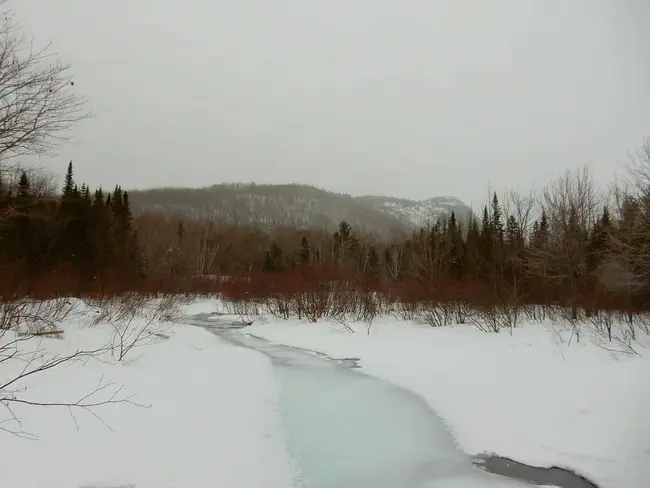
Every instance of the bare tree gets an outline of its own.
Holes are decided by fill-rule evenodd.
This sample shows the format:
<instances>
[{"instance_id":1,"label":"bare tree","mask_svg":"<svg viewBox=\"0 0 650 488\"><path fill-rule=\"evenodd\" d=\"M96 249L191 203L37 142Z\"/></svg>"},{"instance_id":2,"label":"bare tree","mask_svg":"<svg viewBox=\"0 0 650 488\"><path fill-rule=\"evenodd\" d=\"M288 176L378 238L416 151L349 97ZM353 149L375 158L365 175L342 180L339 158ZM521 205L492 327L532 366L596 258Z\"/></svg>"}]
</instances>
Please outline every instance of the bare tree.
<instances>
[{"instance_id":1,"label":"bare tree","mask_svg":"<svg viewBox=\"0 0 650 488\"><path fill-rule=\"evenodd\" d=\"M601 268L601 280L607 289L623 295L627 302L627 319L634 335L634 316L635 302L643 302L650 285L650 138L648 138L627 165L628 178L618 183L613 192L614 207L617 212L617 226L608 229L608 250L604 265Z\"/></svg>"},{"instance_id":2,"label":"bare tree","mask_svg":"<svg viewBox=\"0 0 650 488\"><path fill-rule=\"evenodd\" d=\"M650 135L644 142L642 146L637 150L635 154L630 155L626 168L631 181L628 181L631 185L641 197L648 198L650 197Z\"/></svg>"},{"instance_id":3,"label":"bare tree","mask_svg":"<svg viewBox=\"0 0 650 488\"><path fill-rule=\"evenodd\" d=\"M532 224L536 216L534 211L538 208L537 199L535 191L531 189L526 195L522 194L516 191L511 191L504 200L504 206L503 210L506 218L513 215L523 236L529 236Z\"/></svg>"},{"instance_id":4,"label":"bare tree","mask_svg":"<svg viewBox=\"0 0 650 488\"><path fill-rule=\"evenodd\" d=\"M195 272L197 275L201 275L210 273L215 259L220 247L219 243L215 242L211 235L214 226L212 222L205 220L200 222L198 232L199 232L198 239L197 248L195 252L196 256L196 265Z\"/></svg>"},{"instance_id":5,"label":"bare tree","mask_svg":"<svg viewBox=\"0 0 650 488\"><path fill-rule=\"evenodd\" d=\"M0 0L0 164L16 156L48 153L58 145L69 140L71 128L78 122L90 116L86 108L86 100L74 92L74 86L69 65L61 63L50 49L50 45L36 49L33 42L24 36L12 13L6 6L6 0Z\"/></svg>"},{"instance_id":6,"label":"bare tree","mask_svg":"<svg viewBox=\"0 0 650 488\"><path fill-rule=\"evenodd\" d=\"M571 320L577 319L578 311L577 298L586 290L588 274L587 259L587 249L590 231L596 220L601 201L597 188L588 169L586 165L571 172L567 171L563 176L552 182L543 190L540 204L548 220L549 231L548 242L544 245L531 248L527 262L527 271L533 275L566 291L571 308Z\"/></svg>"}]
</instances>

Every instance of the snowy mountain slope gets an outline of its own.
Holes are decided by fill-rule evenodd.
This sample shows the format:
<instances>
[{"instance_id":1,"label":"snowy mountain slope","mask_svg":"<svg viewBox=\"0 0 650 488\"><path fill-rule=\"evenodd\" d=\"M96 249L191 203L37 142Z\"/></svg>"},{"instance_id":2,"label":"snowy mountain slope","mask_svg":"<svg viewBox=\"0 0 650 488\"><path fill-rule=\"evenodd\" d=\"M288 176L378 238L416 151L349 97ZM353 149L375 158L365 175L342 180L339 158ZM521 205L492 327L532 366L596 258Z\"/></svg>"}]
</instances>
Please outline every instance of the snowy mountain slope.
<instances>
[{"instance_id":1,"label":"snowy mountain slope","mask_svg":"<svg viewBox=\"0 0 650 488\"><path fill-rule=\"evenodd\" d=\"M409 223L416 227L426 227L434 224L439 219L447 217L453 211L457 219L461 221L467 220L472 213L470 208L460 200L454 197L436 197L425 200L414 200L380 196L363 196L356 199L370 207L375 208L404 222Z\"/></svg>"},{"instance_id":2,"label":"snowy mountain slope","mask_svg":"<svg viewBox=\"0 0 650 488\"><path fill-rule=\"evenodd\" d=\"M345 220L357 229L386 236L393 232L402 232L429 225L453 210L460 219L470 214L470 209L458 199L451 197L442 197L419 201L379 196L353 197L349 195L331 192L311 186L294 184L278 185L234 184L221 184L203 188L161 188L129 191L132 208L136 213L145 211L173 212L196 218L209 218L226 223L272 226L283 225L335 229L340 221Z\"/></svg>"}]
</instances>

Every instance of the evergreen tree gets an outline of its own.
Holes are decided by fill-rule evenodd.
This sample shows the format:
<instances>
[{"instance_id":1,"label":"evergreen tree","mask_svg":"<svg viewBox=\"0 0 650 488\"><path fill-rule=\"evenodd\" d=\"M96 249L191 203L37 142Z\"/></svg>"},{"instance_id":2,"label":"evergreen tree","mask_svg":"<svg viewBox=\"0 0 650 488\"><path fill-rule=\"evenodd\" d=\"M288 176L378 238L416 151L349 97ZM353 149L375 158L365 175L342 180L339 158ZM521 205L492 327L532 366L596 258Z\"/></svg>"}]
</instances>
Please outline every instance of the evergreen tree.
<instances>
[{"instance_id":1,"label":"evergreen tree","mask_svg":"<svg viewBox=\"0 0 650 488\"><path fill-rule=\"evenodd\" d=\"M269 272L273 272L282 271L283 250L274 242L272 242L269 248L265 253L265 257L263 265L263 270Z\"/></svg>"},{"instance_id":2,"label":"evergreen tree","mask_svg":"<svg viewBox=\"0 0 650 488\"><path fill-rule=\"evenodd\" d=\"M519 225L513 214L508 219L506 224L505 239L505 243L510 247L519 247L521 243L522 238L521 231Z\"/></svg>"},{"instance_id":3,"label":"evergreen tree","mask_svg":"<svg viewBox=\"0 0 650 488\"><path fill-rule=\"evenodd\" d=\"M306 236L303 236L301 240L299 260L300 264L305 265L311 263L311 250Z\"/></svg>"},{"instance_id":4,"label":"evergreen tree","mask_svg":"<svg viewBox=\"0 0 650 488\"><path fill-rule=\"evenodd\" d=\"M27 173L24 171L22 171L19 181L18 188L18 202L21 206L26 204L31 201L32 197L29 179Z\"/></svg>"},{"instance_id":5,"label":"evergreen tree","mask_svg":"<svg viewBox=\"0 0 650 488\"><path fill-rule=\"evenodd\" d=\"M504 232L503 224L502 219L502 212L501 208L496 192L494 192L491 205L491 215L490 226L493 232L493 237L496 241L497 244L503 242Z\"/></svg>"},{"instance_id":6,"label":"evergreen tree","mask_svg":"<svg viewBox=\"0 0 650 488\"><path fill-rule=\"evenodd\" d=\"M68 166L67 171L64 182L63 193L62 198L67 199L72 197L75 186L73 175L73 168L72 161L70 161Z\"/></svg>"},{"instance_id":7,"label":"evergreen tree","mask_svg":"<svg viewBox=\"0 0 650 488\"><path fill-rule=\"evenodd\" d=\"M93 204L96 206L104 206L104 195L101 187L95 191L94 196Z\"/></svg>"},{"instance_id":8,"label":"evergreen tree","mask_svg":"<svg viewBox=\"0 0 650 488\"><path fill-rule=\"evenodd\" d=\"M533 248L538 249L542 249L548 247L549 233L549 225L547 215L545 211L543 211L540 219L534 223L533 227L531 244Z\"/></svg>"},{"instance_id":9,"label":"evergreen tree","mask_svg":"<svg viewBox=\"0 0 650 488\"><path fill-rule=\"evenodd\" d=\"M491 241L491 234L492 234L491 230L492 230L490 222L490 217L488 211L487 206L484 206L483 213L481 231L481 235L484 239L489 237Z\"/></svg>"},{"instance_id":10,"label":"evergreen tree","mask_svg":"<svg viewBox=\"0 0 650 488\"><path fill-rule=\"evenodd\" d=\"M354 257L358 250L359 243L358 239L354 234L350 225L344 220L340 222L338 231L333 234L334 242L334 252L338 261L341 262L347 257Z\"/></svg>"},{"instance_id":11,"label":"evergreen tree","mask_svg":"<svg viewBox=\"0 0 650 488\"><path fill-rule=\"evenodd\" d=\"M81 199L85 205L89 205L93 202L92 201L90 190L88 186L84 183L81 188L81 192L80 193Z\"/></svg>"},{"instance_id":12,"label":"evergreen tree","mask_svg":"<svg viewBox=\"0 0 650 488\"><path fill-rule=\"evenodd\" d=\"M179 246L181 245L183 240L184 234L185 233L184 230L183 222L181 220L178 225L176 233Z\"/></svg>"}]
</instances>

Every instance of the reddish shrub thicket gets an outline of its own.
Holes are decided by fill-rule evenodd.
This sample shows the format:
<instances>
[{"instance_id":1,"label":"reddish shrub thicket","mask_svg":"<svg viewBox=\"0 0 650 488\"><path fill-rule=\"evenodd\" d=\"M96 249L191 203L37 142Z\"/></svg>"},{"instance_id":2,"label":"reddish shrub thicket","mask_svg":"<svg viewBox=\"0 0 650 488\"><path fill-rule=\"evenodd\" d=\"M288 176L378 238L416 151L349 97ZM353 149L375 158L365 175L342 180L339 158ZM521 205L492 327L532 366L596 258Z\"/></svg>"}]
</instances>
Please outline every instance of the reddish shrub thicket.
<instances>
[{"instance_id":1,"label":"reddish shrub thicket","mask_svg":"<svg viewBox=\"0 0 650 488\"><path fill-rule=\"evenodd\" d=\"M139 274L122 270L109 270L89 280L83 280L70 269L63 267L39 275L22 273L19 266L3 269L0 285L0 299L6 301L27 296L36 299L47 299L66 296L105 298L129 292L136 292L150 296L178 294L220 297L226 301L267 303L271 300L278 304L282 301L294 301L290 312L301 314L329 310L369 310L371 300L374 311L389 310L397 305L414 308L424 304L431 306L462 306L487 310L499 306L549 305L554 306L578 305L588 316L601 310L635 313L649 310L650 302L620 291L612 292L593 284L589 290L573 291L548 284L541 284L533 290L516 290L506 285L467 280L451 280L446 282L432 283L415 279L399 281L358 276L349 270L334 267L298 266L284 272L256 272L239 276L200 276L177 278L147 278Z\"/></svg>"}]
</instances>

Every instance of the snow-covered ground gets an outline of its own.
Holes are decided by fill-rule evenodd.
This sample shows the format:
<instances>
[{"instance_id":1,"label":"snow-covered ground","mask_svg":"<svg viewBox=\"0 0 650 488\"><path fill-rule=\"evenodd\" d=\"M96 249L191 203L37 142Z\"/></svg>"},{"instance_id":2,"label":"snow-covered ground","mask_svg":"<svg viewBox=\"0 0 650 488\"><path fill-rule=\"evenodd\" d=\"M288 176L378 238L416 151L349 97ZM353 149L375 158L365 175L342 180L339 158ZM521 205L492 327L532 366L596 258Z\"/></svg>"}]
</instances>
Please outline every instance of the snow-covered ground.
<instances>
[{"instance_id":1,"label":"snow-covered ground","mask_svg":"<svg viewBox=\"0 0 650 488\"><path fill-rule=\"evenodd\" d=\"M203 329L187 325L167 323L157 327L160 333L153 342L132 350L120 362L108 351L95 358L56 367L9 386L3 394L18 388L18 398L36 402L71 403L109 381L113 384L90 398L105 401L121 386L117 400L138 393L131 400L148 408L122 403L99 406L90 412L80 408L46 407L10 403L11 412L0 403L0 429L25 432L39 437L33 441L0 430L1 486L16 488L145 488L222 486L230 488L285 488L293 486L296 471L287 450L278 403L279 389L268 358L254 351L233 347ZM355 334L334 323L311 323L255 317L255 324L242 331L279 343L320 351L332 357L358 357L363 371L420 394L446 422L459 447L468 454L491 452L536 466L563 465L586 475L604 488L644 488L650 485L650 354L640 347L641 356L613 354L597 346L586 333L579 344L569 340L569 332L549 324L526 324L512 333L487 334L469 326L433 328L386 317L376 320L367 335L366 324L352 324ZM43 351L48 356L101 347L116 337L108 323L87 328L89 308L75 300L75 311L57 325L64 333L62 338L33 338L19 344L22 351ZM30 358L23 355L0 362L0 385L21 372ZM194 303L184 311L187 315L218 310L215 300ZM1 339L0 348L14 337L11 332Z\"/></svg>"},{"instance_id":2,"label":"snow-covered ground","mask_svg":"<svg viewBox=\"0 0 650 488\"><path fill-rule=\"evenodd\" d=\"M338 324L271 320L246 328L245 332L279 343L315 350L333 357L358 357L363 371L407 388L423 397L447 423L460 448L469 454L496 453L531 465L567 467L590 478L604 488L642 488L650 485L650 352L640 355L613 354L598 346L589 334L585 334L579 344L569 340L571 333L551 324L526 324L510 333L488 334L470 326L435 328L383 317L374 323L368 335L364 324L351 324L356 333L351 333Z\"/></svg>"},{"instance_id":3,"label":"snow-covered ground","mask_svg":"<svg viewBox=\"0 0 650 488\"><path fill-rule=\"evenodd\" d=\"M91 398L107 400L122 385L117 400L138 393L132 400L148 408L121 403L97 407L91 411L100 418L85 410L12 404L13 414L0 404L0 427L39 436L37 440L27 440L0 430L0 486L10 488L160 488L169 487L286 488L292 486L293 474L282 436L276 402L277 392L269 360L256 352L223 344L211 334L199 328L167 323L158 329L164 334L151 344L130 351L123 362L117 362L108 352L96 359L61 366L27 377L19 386L29 387L20 398L42 402L74 402L94 390L101 379L115 384ZM59 325L64 331L63 338L31 339L20 344L21 351L43 349L51 359L52 354L68 355L78 349L95 349L111 340L111 328L101 324L94 328L80 327L84 319L73 314ZM10 360L0 363L0 381L7 380L25 367L25 361ZM21 421L22 426L11 420L14 413ZM8 333L3 340L5 345L9 339Z\"/></svg>"}]
</instances>

